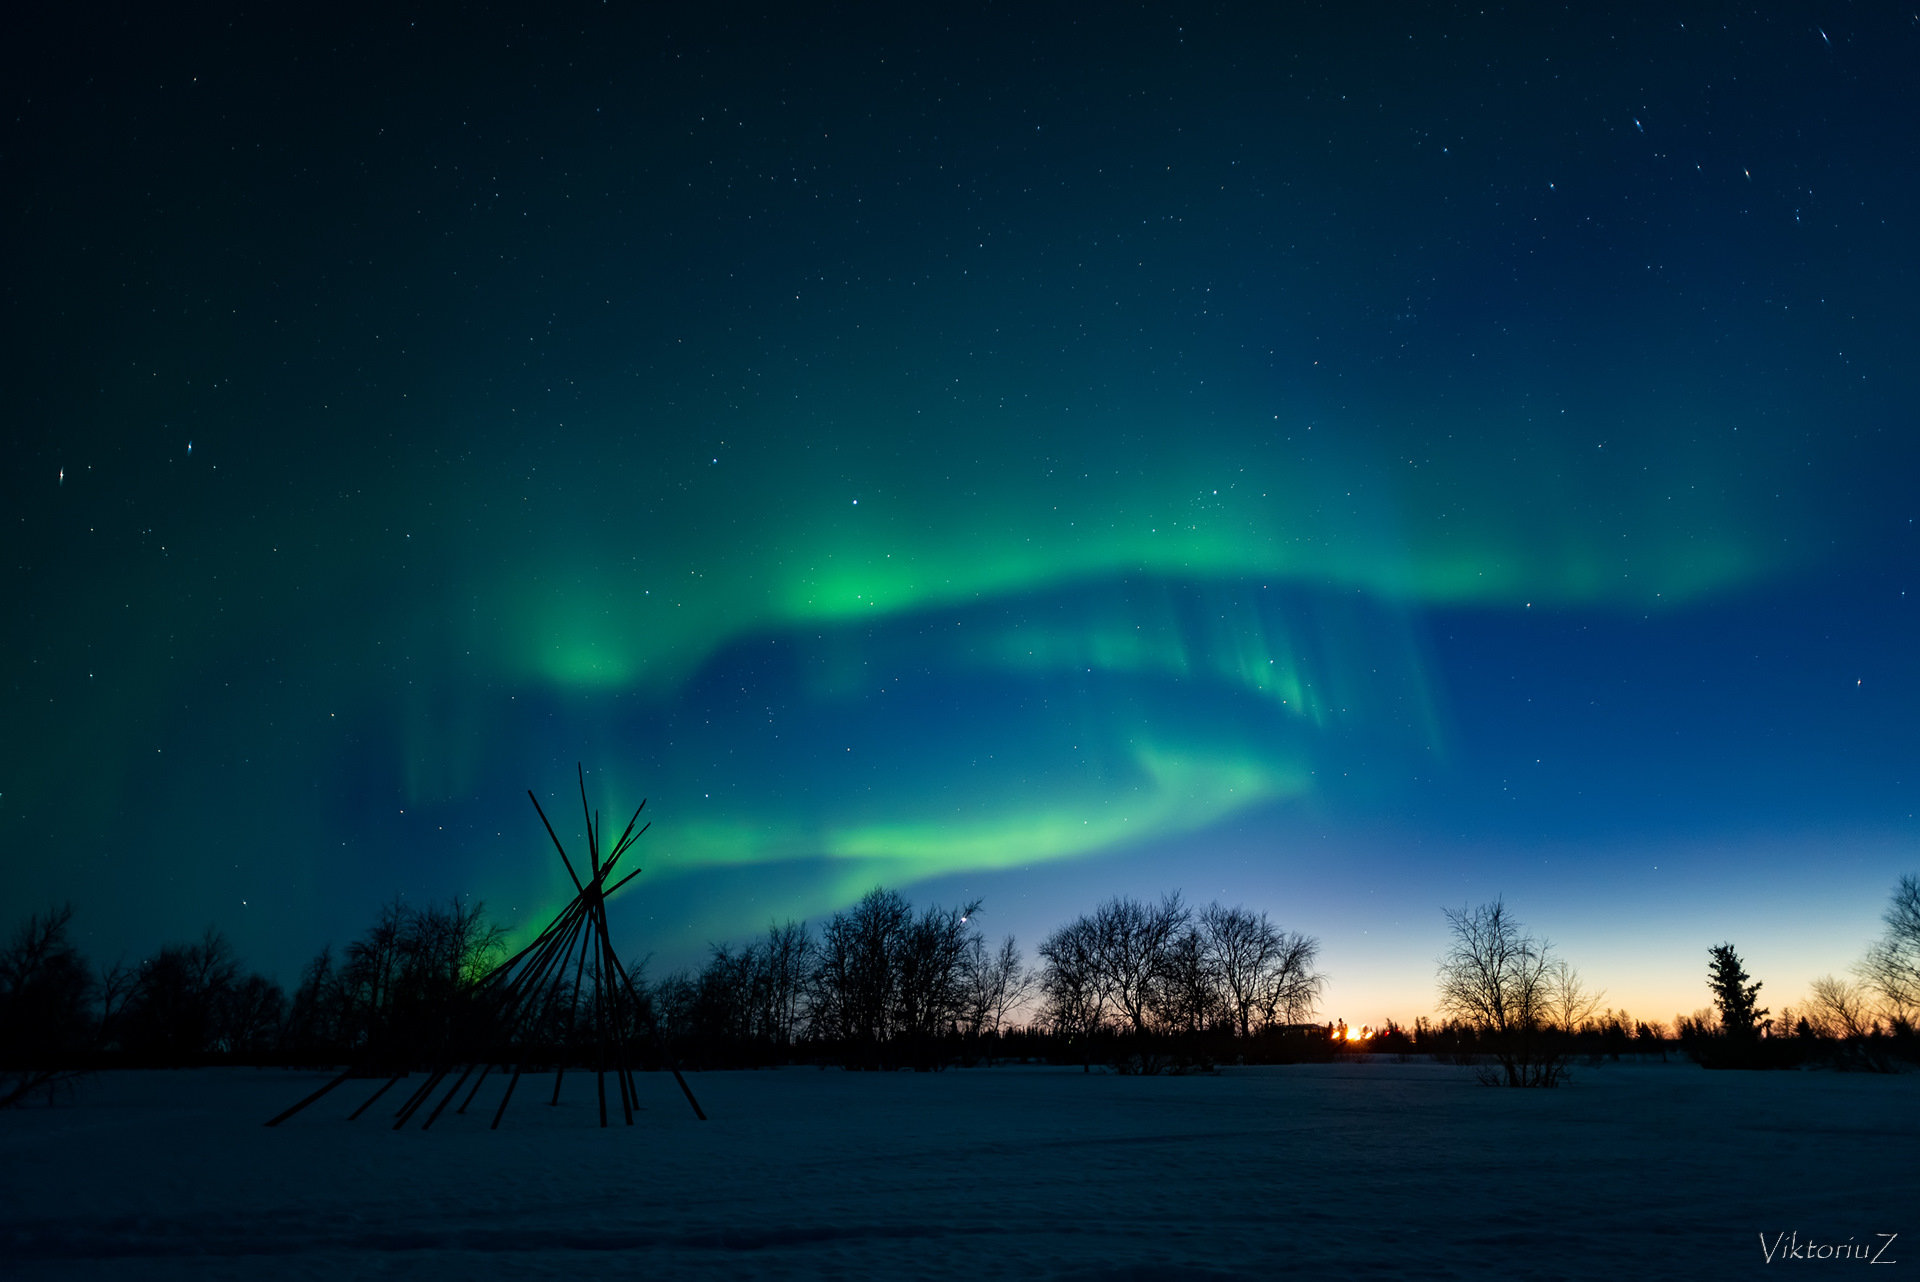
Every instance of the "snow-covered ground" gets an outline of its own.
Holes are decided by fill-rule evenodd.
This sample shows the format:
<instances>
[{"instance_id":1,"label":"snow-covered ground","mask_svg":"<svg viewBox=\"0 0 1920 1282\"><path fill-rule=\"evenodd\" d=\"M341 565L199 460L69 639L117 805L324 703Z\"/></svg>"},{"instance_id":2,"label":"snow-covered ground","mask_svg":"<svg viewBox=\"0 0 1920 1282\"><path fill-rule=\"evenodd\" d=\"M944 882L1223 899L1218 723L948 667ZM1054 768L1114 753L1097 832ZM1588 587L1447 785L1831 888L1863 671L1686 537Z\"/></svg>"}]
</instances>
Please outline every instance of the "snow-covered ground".
<instances>
[{"instance_id":1,"label":"snow-covered ground","mask_svg":"<svg viewBox=\"0 0 1920 1282\"><path fill-rule=\"evenodd\" d=\"M1706 1072L1679 1062L1583 1067L1565 1089L1527 1092L1482 1088L1460 1067L1380 1062L1224 1070L1218 1076L1144 1079L1025 1067L888 1075L809 1070L689 1075L712 1121L695 1121L669 1075L645 1074L636 1126L597 1129L590 1078L570 1076L561 1106L546 1106L552 1078L524 1078L500 1132L485 1129L498 1086L490 1080L471 1114L394 1134L387 1099L355 1123L344 1117L371 1089L355 1081L278 1130L261 1122L324 1081L325 1074L266 1070L112 1073L85 1082L68 1102L0 1114L0 1273L31 1277L639 1277L1264 1278L1313 1266L1343 1277L1714 1277L1811 1262L1764 1262L1758 1237L1877 1244L1876 1233L1902 1234L1885 1256L1920 1271L1920 1076Z\"/></svg>"}]
</instances>

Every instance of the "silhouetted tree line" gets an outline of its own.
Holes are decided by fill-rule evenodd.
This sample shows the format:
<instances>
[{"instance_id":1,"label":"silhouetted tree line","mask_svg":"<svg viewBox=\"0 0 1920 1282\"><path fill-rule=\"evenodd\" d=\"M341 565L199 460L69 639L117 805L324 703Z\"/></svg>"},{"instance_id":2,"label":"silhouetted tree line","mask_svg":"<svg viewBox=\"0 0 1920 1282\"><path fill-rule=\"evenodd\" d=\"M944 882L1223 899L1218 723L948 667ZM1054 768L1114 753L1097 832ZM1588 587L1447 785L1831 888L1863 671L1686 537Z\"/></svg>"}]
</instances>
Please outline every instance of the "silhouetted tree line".
<instances>
[{"instance_id":1,"label":"silhouetted tree line","mask_svg":"<svg viewBox=\"0 0 1920 1282\"><path fill-rule=\"evenodd\" d=\"M1049 936L1040 968L1030 970L1011 935L994 944L974 925L979 903L917 909L896 891L878 888L815 928L791 921L741 945L715 944L704 964L649 983L641 965L625 977L637 999L619 1031L645 1064L726 1067L815 1061L869 1069L921 1069L1013 1057L1151 1072L1235 1059L1296 1058L1306 1048L1293 1024L1310 1013L1324 982L1313 967L1318 943L1242 909L1211 905L1195 914L1175 894L1152 906L1121 897ZM0 956L0 1099L19 1098L90 1067L359 1062L398 1067L431 1063L475 1014L474 987L505 955L505 929L487 919L483 905L455 901L418 907L396 900L342 950L323 949L304 969L290 1000L277 983L245 971L225 938L212 929L197 943L166 946L137 966L95 972L71 943L69 908L31 917ZM533 1061L577 1063L598 1015L583 1003L592 963L582 958L574 974L558 976L539 1024L518 1038Z\"/></svg>"},{"instance_id":2,"label":"silhouetted tree line","mask_svg":"<svg viewBox=\"0 0 1920 1282\"><path fill-rule=\"evenodd\" d=\"M1920 915L1920 877L1906 875L1896 884L1883 918L1886 930L1854 967L1854 980L1825 975L1812 981L1802 1008L1784 1007L1776 1020L1757 1002L1762 983L1752 980L1733 946L1727 942L1709 949L1708 983L1714 1004L1678 1021L1680 1039L1688 1054L1705 1067L1720 1069L1790 1068L1817 1063L1844 1070L1892 1072L1902 1063L1920 1063Z\"/></svg>"},{"instance_id":3,"label":"silhouetted tree line","mask_svg":"<svg viewBox=\"0 0 1920 1282\"><path fill-rule=\"evenodd\" d=\"M346 947L336 961L331 948L324 948L305 968L279 1033L278 1048L285 1058L330 1062L359 1055L404 1065L433 1062L469 1012L471 988L505 955L506 928L486 920L483 903L462 904L458 899L417 909L398 899L382 908L371 927Z\"/></svg>"},{"instance_id":4,"label":"silhouetted tree line","mask_svg":"<svg viewBox=\"0 0 1920 1282\"><path fill-rule=\"evenodd\" d=\"M742 946L716 945L700 970L675 972L649 987L656 1036L664 1050L695 1066L829 1060L863 1068L937 1067L951 1059L957 1042L994 1033L1024 990L1025 978L1018 949L1010 937L994 948L970 922L980 904L916 911L899 893L878 888L825 922L817 935L805 924L789 922Z\"/></svg>"},{"instance_id":5,"label":"silhouetted tree line","mask_svg":"<svg viewBox=\"0 0 1920 1282\"><path fill-rule=\"evenodd\" d=\"M1428 1055L1441 1062L1494 1069L1490 1084L1504 1085L1504 1067L1497 1058L1498 1033L1461 1018L1446 1018L1437 1022L1420 1016L1410 1028L1390 1020L1363 1043L1368 1052L1410 1058L1414 1055ZM1574 1027L1556 1029L1563 1068L1577 1059L1593 1065L1627 1055L1665 1055L1675 1046L1672 1028L1658 1021L1637 1020L1626 1011L1608 1009L1592 1015Z\"/></svg>"},{"instance_id":6,"label":"silhouetted tree line","mask_svg":"<svg viewBox=\"0 0 1920 1282\"><path fill-rule=\"evenodd\" d=\"M466 993L502 953L505 930L485 920L483 907L453 904L416 909L397 901L382 909L373 926L335 959L329 948L309 963L291 1002L278 982L246 970L221 932L210 928L198 942L166 945L137 965L93 970L72 942L70 906L29 917L0 954L0 1107L99 1065L174 1067L219 1063L331 1062L367 1047L405 1049L427 1058L464 1012Z\"/></svg>"},{"instance_id":7,"label":"silhouetted tree line","mask_svg":"<svg viewBox=\"0 0 1920 1282\"><path fill-rule=\"evenodd\" d=\"M225 937L211 928L198 943L168 945L136 966L117 965L95 972L71 940L72 908L62 907L29 917L0 951L0 1108L103 1063L149 1066L251 1060L275 1051L280 1041L287 1008L281 986L258 974L245 974Z\"/></svg>"},{"instance_id":8,"label":"silhouetted tree line","mask_svg":"<svg viewBox=\"0 0 1920 1282\"><path fill-rule=\"evenodd\" d=\"M1097 1060L1124 1072L1152 1073L1228 1062L1296 1057L1307 1041L1302 1023L1311 1016L1326 982L1315 968L1319 942L1305 935L1281 930L1263 913L1213 903L1196 912L1176 892L1153 904L1119 896L1051 933L1039 948L1042 965L1037 975L1041 1022L1088 1071Z\"/></svg>"},{"instance_id":9,"label":"silhouetted tree line","mask_svg":"<svg viewBox=\"0 0 1920 1282\"><path fill-rule=\"evenodd\" d=\"M15 1104L36 1091L54 1086L86 1063L100 1040L97 1010L98 980L67 934L73 910L65 906L31 918L16 931L0 958L0 1107Z\"/></svg>"},{"instance_id":10,"label":"silhouetted tree line","mask_svg":"<svg viewBox=\"0 0 1920 1282\"><path fill-rule=\"evenodd\" d=\"M1345 1026L1310 1024L1324 987L1316 941L1242 907L1190 907L1176 892L1152 903L1119 896L1047 935L1030 969L1011 935L993 945L974 923L981 904L916 909L897 892L878 888L814 929L791 921L741 945L715 944L703 965L649 983L640 965L625 978L636 998L617 1033L647 1066L737 1067L806 1062L870 1069L921 1069L1010 1058L1146 1073L1202 1069L1221 1062L1289 1062L1355 1052L1426 1055L1474 1066L1490 1085L1554 1086L1576 1060L1681 1049L1708 1068L1781 1067L1812 1063L1880 1071L1920 1058L1920 878L1903 877L1884 916L1887 928L1847 979L1816 979L1802 1008L1771 1017L1732 943L1709 949L1708 984L1715 1004L1664 1027L1603 1007L1573 968L1519 924L1502 901L1446 913L1452 942L1439 967L1439 1020L1387 1026L1363 1042L1348 1039ZM0 1107L20 1101L94 1067L255 1063L430 1063L475 1011L474 986L504 958L506 932L475 902L411 906L397 899L337 955L327 947L307 965L290 1000L276 982L245 969L219 931L161 949L137 965L93 969L72 942L70 907L28 917L0 950ZM519 1034L531 1060L574 1065L594 1040L588 960L556 979L540 1023Z\"/></svg>"},{"instance_id":11,"label":"silhouetted tree line","mask_svg":"<svg viewBox=\"0 0 1920 1282\"><path fill-rule=\"evenodd\" d=\"M1858 980L1816 979L1800 1012L1787 1008L1776 1021L1760 1002L1761 989L1730 942L1710 947L1706 979L1713 1005L1675 1019L1671 1031L1599 1007L1604 994L1589 991L1573 968L1555 955L1550 944L1524 930L1502 901L1446 913L1452 942L1438 969L1441 1024L1418 1020L1413 1031L1392 1025L1370 1041L1371 1050L1408 1054L1419 1052L1473 1066L1486 1084L1545 1088L1562 1082L1576 1057L1595 1062L1631 1051L1665 1053L1671 1041L1696 1062L1713 1069L1791 1068L1810 1064L1888 1072L1900 1061L1920 1062L1914 1019L1920 1012L1920 877L1903 876L1884 916L1887 930L1855 968Z\"/></svg>"},{"instance_id":12,"label":"silhouetted tree line","mask_svg":"<svg viewBox=\"0 0 1920 1282\"><path fill-rule=\"evenodd\" d=\"M1107 1065L1126 1073L1177 1070L1228 1060L1286 1059L1324 1052L1325 1040L1305 1038L1296 1022L1310 1015L1325 981L1314 968L1317 941L1277 929L1265 915L1215 904L1195 913L1175 894L1153 905L1117 898L1050 935L1040 948L1041 965L1030 969L1011 935L994 944L973 923L981 904L916 909L894 890L876 889L814 930L792 921L743 946L717 945L699 971L679 971L646 988L660 1048L693 1067L817 1061L867 1069L930 1068L1003 1059Z\"/></svg>"}]
</instances>

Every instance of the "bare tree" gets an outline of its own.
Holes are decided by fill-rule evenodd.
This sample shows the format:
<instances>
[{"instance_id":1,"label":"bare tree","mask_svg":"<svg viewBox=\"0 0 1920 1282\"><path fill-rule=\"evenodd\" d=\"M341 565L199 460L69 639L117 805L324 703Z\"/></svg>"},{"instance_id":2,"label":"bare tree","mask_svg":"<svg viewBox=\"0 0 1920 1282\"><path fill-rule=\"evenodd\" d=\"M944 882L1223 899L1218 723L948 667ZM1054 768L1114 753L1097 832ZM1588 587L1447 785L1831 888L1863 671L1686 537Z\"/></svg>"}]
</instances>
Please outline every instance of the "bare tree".
<instances>
[{"instance_id":1,"label":"bare tree","mask_svg":"<svg viewBox=\"0 0 1920 1282\"><path fill-rule=\"evenodd\" d=\"M138 980L138 970L120 960L100 971L96 988L99 1006L99 1043L103 1049L110 1049L117 1040L125 1007L136 988Z\"/></svg>"},{"instance_id":2,"label":"bare tree","mask_svg":"<svg viewBox=\"0 0 1920 1282\"><path fill-rule=\"evenodd\" d=\"M328 944L304 968L293 995L283 1031L283 1048L298 1055L332 1058L344 1053L348 1042L345 994L331 948Z\"/></svg>"},{"instance_id":3,"label":"bare tree","mask_svg":"<svg viewBox=\"0 0 1920 1282\"><path fill-rule=\"evenodd\" d=\"M623 1040L629 1044L658 1038L662 1030L658 998L655 990L646 978L646 967L651 959L650 955L633 961L625 966L624 986L632 999L631 1004L620 1011L622 1022L617 1040Z\"/></svg>"},{"instance_id":4,"label":"bare tree","mask_svg":"<svg viewBox=\"0 0 1920 1282\"><path fill-rule=\"evenodd\" d=\"M239 977L239 966L229 942L211 926L199 944L169 945L141 964L124 1012L123 1044L129 1053L151 1062L173 1064L190 1063L221 1046L221 1014Z\"/></svg>"},{"instance_id":5,"label":"bare tree","mask_svg":"<svg viewBox=\"0 0 1920 1282\"><path fill-rule=\"evenodd\" d=\"M30 916L0 953L0 1109L22 1101L41 1091L53 1092L82 1066L79 1056L93 1045L95 1028L91 1006L95 986L90 969L70 940L71 905Z\"/></svg>"},{"instance_id":6,"label":"bare tree","mask_svg":"<svg viewBox=\"0 0 1920 1282\"><path fill-rule=\"evenodd\" d=\"M1865 1038L1874 1030L1875 1022L1870 1000L1870 990L1861 984L1838 979L1830 975L1812 981L1803 1017L1816 1034L1837 1039Z\"/></svg>"},{"instance_id":7,"label":"bare tree","mask_svg":"<svg viewBox=\"0 0 1920 1282\"><path fill-rule=\"evenodd\" d=\"M1481 1074L1482 1082L1518 1087L1554 1086L1565 1076L1565 1053L1552 1035L1554 962L1549 944L1526 933L1498 898L1492 903L1445 913L1454 942L1438 964L1439 1005L1442 1013L1468 1026L1487 1044L1501 1071Z\"/></svg>"},{"instance_id":8,"label":"bare tree","mask_svg":"<svg viewBox=\"0 0 1920 1282\"><path fill-rule=\"evenodd\" d=\"M1080 1043L1085 1071L1090 1071L1090 1042L1106 1022L1111 986L1101 956L1100 928L1092 917L1083 916L1051 933L1038 948L1042 964L1039 982L1043 1016L1056 1034Z\"/></svg>"},{"instance_id":9,"label":"bare tree","mask_svg":"<svg viewBox=\"0 0 1920 1282\"><path fill-rule=\"evenodd\" d=\"M789 921L782 926L770 926L762 948L765 977L762 1012L759 1017L760 1035L777 1047L790 1047L798 1039L806 985L814 954L814 943L804 924Z\"/></svg>"},{"instance_id":10,"label":"bare tree","mask_svg":"<svg viewBox=\"0 0 1920 1282\"><path fill-rule=\"evenodd\" d=\"M1547 999L1546 1004L1547 1023L1568 1035L1576 1034L1597 1013L1605 996L1605 989L1595 992L1587 989L1578 971L1564 960L1555 959L1549 964L1546 974Z\"/></svg>"},{"instance_id":11,"label":"bare tree","mask_svg":"<svg viewBox=\"0 0 1920 1282\"><path fill-rule=\"evenodd\" d=\"M911 1041L924 1066L932 1065L925 1054L932 1040L948 1030L961 1017L964 963L970 933L967 925L979 902L948 910L931 906L916 918L910 905L895 891L875 889L846 911L834 914L822 931L809 987L808 1006L812 1035L843 1044L853 1056L875 1066L899 1052L888 1043Z\"/></svg>"},{"instance_id":12,"label":"bare tree","mask_svg":"<svg viewBox=\"0 0 1920 1282\"><path fill-rule=\"evenodd\" d=\"M647 990L652 1000L657 1027L670 1048L686 1045L692 1040L698 989L695 979L687 970L681 969L668 974Z\"/></svg>"},{"instance_id":13,"label":"bare tree","mask_svg":"<svg viewBox=\"0 0 1920 1282\"><path fill-rule=\"evenodd\" d=\"M1170 1033L1196 1034L1229 1020L1228 1008L1220 989L1216 968L1204 934L1190 925L1177 930L1162 948L1151 998L1157 1028Z\"/></svg>"},{"instance_id":14,"label":"bare tree","mask_svg":"<svg viewBox=\"0 0 1920 1282\"><path fill-rule=\"evenodd\" d=\"M386 1041L394 1003L394 993L401 968L408 907L397 897L379 909L373 925L346 946L337 981L345 1038L349 1046Z\"/></svg>"},{"instance_id":15,"label":"bare tree","mask_svg":"<svg viewBox=\"0 0 1920 1282\"><path fill-rule=\"evenodd\" d=\"M1099 906L1093 915L1098 963L1112 1000L1137 1036L1150 1033L1158 1004L1157 991L1168 967L1168 950L1191 916L1178 891L1164 897L1158 905L1148 905L1128 897L1116 897Z\"/></svg>"},{"instance_id":16,"label":"bare tree","mask_svg":"<svg viewBox=\"0 0 1920 1282\"><path fill-rule=\"evenodd\" d=\"M285 995L280 985L256 972L234 984L226 991L218 1019L217 1048L229 1054L250 1055L270 1051L277 1045L286 1012Z\"/></svg>"},{"instance_id":17,"label":"bare tree","mask_svg":"<svg viewBox=\"0 0 1920 1282\"><path fill-rule=\"evenodd\" d=\"M1887 927L1886 934L1872 945L1857 971L1863 981L1881 997L1890 1020L1910 1026L1920 1021L1920 875L1904 875L1895 888L1883 919Z\"/></svg>"},{"instance_id":18,"label":"bare tree","mask_svg":"<svg viewBox=\"0 0 1920 1282\"><path fill-rule=\"evenodd\" d=\"M981 905L977 899L960 908L946 909L930 906L918 918L911 920L899 936L896 1025L897 1033L909 1039L923 1056L933 1040L960 1020L964 1005L965 965L969 942L978 935L967 927Z\"/></svg>"},{"instance_id":19,"label":"bare tree","mask_svg":"<svg viewBox=\"0 0 1920 1282\"><path fill-rule=\"evenodd\" d=\"M752 1037L756 981L762 973L762 958L757 942L750 942L736 950L729 944L710 944L708 961L694 981L696 994L692 1013L693 1035L709 1050L745 1043Z\"/></svg>"},{"instance_id":20,"label":"bare tree","mask_svg":"<svg viewBox=\"0 0 1920 1282\"><path fill-rule=\"evenodd\" d=\"M891 1034L898 1001L898 957L901 939L913 920L910 906L897 892L876 888L849 909L834 915L822 930L819 959L814 972L810 1010L815 1035L851 1046L865 1046L868 1059L877 1057L879 1047Z\"/></svg>"},{"instance_id":21,"label":"bare tree","mask_svg":"<svg viewBox=\"0 0 1920 1282\"><path fill-rule=\"evenodd\" d=\"M1031 990L1034 979L1024 967L1021 954L1012 935L1006 936L997 950L989 950L984 937L976 934L969 939L963 967L962 986L962 1022L969 1035L977 1038L998 1033L1010 1011L1019 1006Z\"/></svg>"},{"instance_id":22,"label":"bare tree","mask_svg":"<svg viewBox=\"0 0 1920 1282\"><path fill-rule=\"evenodd\" d=\"M1545 948L1530 935L1526 935L1500 899L1472 909L1444 910L1454 942L1439 964L1439 1006L1443 1013L1476 1027L1503 1033L1526 1022L1539 1022L1547 998Z\"/></svg>"},{"instance_id":23,"label":"bare tree","mask_svg":"<svg viewBox=\"0 0 1920 1282\"><path fill-rule=\"evenodd\" d=\"M462 903L458 898L417 909L397 898L381 908L372 926L343 950L343 964L335 969L328 958L317 958L294 998L295 1013L303 1021L324 1011L312 1003L324 1001L338 1037L348 1050L372 1046L403 1061L435 1055L435 1048L459 1026L470 992L502 958L507 931L486 919L484 902Z\"/></svg>"},{"instance_id":24,"label":"bare tree","mask_svg":"<svg viewBox=\"0 0 1920 1282\"><path fill-rule=\"evenodd\" d=\"M1327 983L1325 976L1315 969L1319 946L1318 940L1300 933L1276 931L1273 951L1254 979L1255 1010L1264 1026L1301 1023L1311 1018Z\"/></svg>"},{"instance_id":25,"label":"bare tree","mask_svg":"<svg viewBox=\"0 0 1920 1282\"><path fill-rule=\"evenodd\" d=\"M1280 948L1280 934L1264 913L1257 915L1242 907L1225 908L1215 902L1199 913L1199 927L1205 935L1221 993L1237 1032L1243 1037L1250 1036L1264 979L1274 963Z\"/></svg>"}]
</instances>

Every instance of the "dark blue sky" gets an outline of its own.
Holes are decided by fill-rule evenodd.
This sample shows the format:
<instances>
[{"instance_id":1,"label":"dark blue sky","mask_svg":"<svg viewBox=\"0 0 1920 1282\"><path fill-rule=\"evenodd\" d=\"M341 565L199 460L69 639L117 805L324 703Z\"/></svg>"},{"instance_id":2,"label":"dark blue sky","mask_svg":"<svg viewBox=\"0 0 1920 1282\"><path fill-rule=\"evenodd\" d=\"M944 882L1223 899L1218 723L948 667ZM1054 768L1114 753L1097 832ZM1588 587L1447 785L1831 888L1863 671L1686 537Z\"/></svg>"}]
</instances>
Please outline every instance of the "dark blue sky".
<instances>
[{"instance_id":1,"label":"dark blue sky","mask_svg":"<svg viewBox=\"0 0 1920 1282\"><path fill-rule=\"evenodd\" d=\"M1610 12L1487 7L872 12L716 9L688 18L589 5L524 15L62 9L5 53L6 664L0 819L8 914L69 897L103 958L220 924L256 963L285 975L392 895L474 894L520 925L557 906L562 883L521 790L565 793L578 760L609 810L651 796L650 864L615 916L629 950L674 966L777 915L818 915L881 880L921 897L972 894L1023 941L1116 891L1242 899L1326 940L1333 1013L1359 1019L1424 1010L1444 905L1502 893L1617 999L1659 1017L1701 1005L1704 948L1729 936L1782 995L1855 957L1895 876L1914 867L1914 571L1915 19L1851 6Z\"/></svg>"}]
</instances>

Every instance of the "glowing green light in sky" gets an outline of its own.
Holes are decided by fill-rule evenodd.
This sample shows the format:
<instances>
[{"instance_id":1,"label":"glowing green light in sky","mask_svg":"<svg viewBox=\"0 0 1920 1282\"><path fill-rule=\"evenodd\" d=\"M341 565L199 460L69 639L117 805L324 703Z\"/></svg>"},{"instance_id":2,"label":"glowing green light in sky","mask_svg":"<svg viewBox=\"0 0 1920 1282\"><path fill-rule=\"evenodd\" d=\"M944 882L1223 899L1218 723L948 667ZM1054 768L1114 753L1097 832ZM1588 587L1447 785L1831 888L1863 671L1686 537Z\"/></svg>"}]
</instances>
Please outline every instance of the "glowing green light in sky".
<instances>
[{"instance_id":1,"label":"glowing green light in sky","mask_svg":"<svg viewBox=\"0 0 1920 1282\"><path fill-rule=\"evenodd\" d=\"M933 806L903 806L907 817L866 823L828 824L813 832L736 820L686 825L676 833L675 870L818 855L861 865L846 872L851 884L903 878L916 879L962 870L996 868L1094 853L1115 844L1201 829L1242 807L1306 791L1305 773L1258 761L1182 756L1146 748L1137 753L1137 780L1111 792L1083 788L1078 795L1027 798L1003 808L1000 797L986 796L944 818Z\"/></svg>"},{"instance_id":2,"label":"glowing green light in sky","mask_svg":"<svg viewBox=\"0 0 1920 1282\"><path fill-rule=\"evenodd\" d=\"M542 523L535 538L504 548L474 592L498 624L480 638L508 669L567 687L669 689L727 639L758 631L870 620L1124 575L1319 585L1413 603L1667 608L1794 563L1796 544L1756 538L1767 521L1792 514L1760 491L1777 480L1764 466L1730 479L1711 438L1731 434L1724 420L1674 433L1649 424L1601 442L1530 438L1530 420L1437 418L1429 406L1412 426L1345 433L1340 418L1222 413L1172 424L1120 410L1101 417L1097 431L963 419L897 442L856 434L837 441L738 430L719 459L663 485L652 462L608 466L658 493L615 520ZM1710 483L1678 486L1675 473Z\"/></svg>"}]
</instances>

